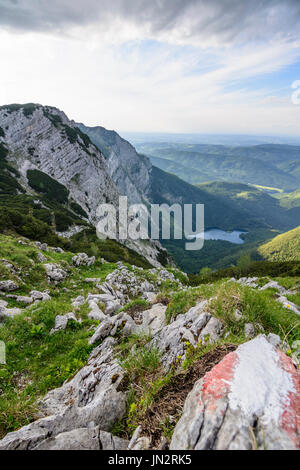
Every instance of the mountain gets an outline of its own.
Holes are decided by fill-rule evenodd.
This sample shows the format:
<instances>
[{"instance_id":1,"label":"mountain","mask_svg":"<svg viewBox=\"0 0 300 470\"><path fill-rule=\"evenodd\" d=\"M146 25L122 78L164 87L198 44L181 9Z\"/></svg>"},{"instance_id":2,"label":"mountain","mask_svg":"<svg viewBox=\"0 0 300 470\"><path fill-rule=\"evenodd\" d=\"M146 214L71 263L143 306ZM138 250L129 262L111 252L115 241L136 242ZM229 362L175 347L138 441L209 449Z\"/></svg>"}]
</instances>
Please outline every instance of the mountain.
<instances>
[{"instance_id":1,"label":"mountain","mask_svg":"<svg viewBox=\"0 0 300 470\"><path fill-rule=\"evenodd\" d=\"M246 220L256 222L257 226L273 228L283 230L287 228L294 228L300 221L300 211L287 208L283 206L279 200L271 196L261 189L238 183L214 182L210 183L203 183L196 186L204 191L224 199L231 203L232 207L240 211L243 215L242 223L240 226L247 224Z\"/></svg>"},{"instance_id":2,"label":"mountain","mask_svg":"<svg viewBox=\"0 0 300 470\"><path fill-rule=\"evenodd\" d=\"M156 143L137 144L138 151L149 156L153 163L166 171L173 173L192 184L216 180L231 182L242 182L283 189L289 191L298 189L299 185L300 165L300 146L280 145L260 145L248 147L232 147L220 145L196 144L184 144Z\"/></svg>"},{"instance_id":3,"label":"mountain","mask_svg":"<svg viewBox=\"0 0 300 470\"><path fill-rule=\"evenodd\" d=\"M290 193L280 193L276 196L280 201L280 205L283 207L289 208L290 209L300 207L300 189Z\"/></svg>"},{"instance_id":4,"label":"mountain","mask_svg":"<svg viewBox=\"0 0 300 470\"><path fill-rule=\"evenodd\" d=\"M264 259L271 261L300 261L300 226L290 231L279 235L269 242L259 247L259 252Z\"/></svg>"},{"instance_id":5,"label":"mountain","mask_svg":"<svg viewBox=\"0 0 300 470\"><path fill-rule=\"evenodd\" d=\"M69 120L65 114L56 108L34 104L21 105L15 104L0 107L0 203L3 209L1 216L2 227L22 230L22 234L31 238L39 231L49 232L49 226L55 229L56 234L68 237L88 227L94 226L98 221L96 213L97 207L102 203L112 203L117 209L119 201L119 196L124 194L115 184L109 173L105 156L92 142L89 137L78 128L74 122ZM167 254L157 242L144 243L139 241L133 242L125 240L125 244L143 255L153 264L158 264L158 258L168 260ZM29 214L36 219L29 223L28 219L17 222L16 210L18 214ZM38 224L38 219L48 226ZM57 239L52 233L52 239Z\"/></svg>"},{"instance_id":6,"label":"mountain","mask_svg":"<svg viewBox=\"0 0 300 470\"><path fill-rule=\"evenodd\" d=\"M196 187L153 165L148 158L139 154L134 147L115 132L99 127L87 127L69 120L63 112L53 107L30 104L0 107L0 124L1 132L0 203L5 209L0 216L0 227L22 230L22 234L32 239L36 232L49 243L49 227L53 229L51 233L52 241L57 240L57 235L72 237L79 243L85 230L90 230L97 222L96 210L100 202L109 202L117 207L119 195L127 195L131 203L144 202L148 208L151 203L160 204L205 204L205 229L217 227L223 230L241 229L247 231L244 246L234 246L230 243L221 241L207 241L200 253L189 253L185 251L185 240L160 241L174 257L176 262L188 272L197 272L201 267L217 265L222 267L221 258L235 259L246 249L253 248L277 234L273 230L287 231L300 225L300 207L289 209L281 206L279 201L259 189L242 184L220 182L201 184ZM128 248L133 249L153 263L159 262L164 264L171 261L158 242L124 241ZM28 223L28 214L36 219ZM94 243L89 234L85 239ZM23 222L16 222L21 214ZM213 146L216 153L220 146Z\"/></svg>"},{"instance_id":7,"label":"mountain","mask_svg":"<svg viewBox=\"0 0 300 470\"><path fill-rule=\"evenodd\" d=\"M218 227L228 231L237 228L248 229L266 227L282 229L288 229L296 226L294 217L290 217L289 212L282 208L277 200L257 189L241 184L212 183L195 186L191 185L179 178L151 164L150 160L146 157L137 153L136 149L129 143L113 131L108 131L102 127L87 127L80 124L80 129L86 133L92 141L106 156L107 165L110 175L118 188L122 187L123 193L136 202L142 199L146 202L158 204L166 203L171 205L175 203L184 204L205 204L205 220L206 228ZM130 190L133 185L135 190Z\"/></svg>"},{"instance_id":8,"label":"mountain","mask_svg":"<svg viewBox=\"0 0 300 470\"><path fill-rule=\"evenodd\" d=\"M85 133L104 155L109 173L120 193L128 196L130 202L134 203L143 202L150 189L150 178L151 164L148 158L138 155L134 147L128 142L120 137L115 131L111 131L99 126L95 127L88 127L82 124L78 124L78 127Z\"/></svg>"},{"instance_id":9,"label":"mountain","mask_svg":"<svg viewBox=\"0 0 300 470\"><path fill-rule=\"evenodd\" d=\"M218 182L203 184L197 186L192 185L152 164L148 158L138 153L134 147L113 131L108 131L102 127L87 127L79 125L82 131L86 132L90 138L105 154L110 175L118 187L123 184L123 190L132 201L132 194L138 202L141 197L146 204L154 203L159 204L165 203L171 205L175 203L184 204L205 204L205 229L216 227L225 230L233 230L239 228L248 232L244 237L245 245L236 245L222 241L206 241L202 251L190 253L185 250L185 240L160 240L172 255L179 266L187 272L198 272L203 266L218 267L223 267L237 262L240 256L249 252L256 260L257 254L257 246L278 234L278 230L288 230L300 224L300 212L298 208L291 210L281 207L280 202L262 190L245 184ZM221 145L203 146L219 153ZM138 193L130 189L133 184L138 186ZM190 168L191 175L197 173L194 169ZM176 166L177 162L171 161L171 165ZM144 175L147 169L148 173L147 179ZM159 159L168 163L168 160ZM203 167L205 171L210 171Z\"/></svg>"}]
</instances>

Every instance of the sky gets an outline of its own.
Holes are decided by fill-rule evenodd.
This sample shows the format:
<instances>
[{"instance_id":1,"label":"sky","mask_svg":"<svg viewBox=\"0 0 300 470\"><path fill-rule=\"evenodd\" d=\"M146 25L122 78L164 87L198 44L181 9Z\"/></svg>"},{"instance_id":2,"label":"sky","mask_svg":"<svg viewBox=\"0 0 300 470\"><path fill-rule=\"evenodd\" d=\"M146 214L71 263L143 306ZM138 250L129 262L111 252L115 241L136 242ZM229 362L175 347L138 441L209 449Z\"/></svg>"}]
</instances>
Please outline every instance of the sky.
<instances>
[{"instance_id":1,"label":"sky","mask_svg":"<svg viewBox=\"0 0 300 470\"><path fill-rule=\"evenodd\" d=\"M35 102L58 107L74 120L89 125L99 125L121 132L219 133L300 136L300 0L50 0L0 0L0 104Z\"/></svg>"}]
</instances>

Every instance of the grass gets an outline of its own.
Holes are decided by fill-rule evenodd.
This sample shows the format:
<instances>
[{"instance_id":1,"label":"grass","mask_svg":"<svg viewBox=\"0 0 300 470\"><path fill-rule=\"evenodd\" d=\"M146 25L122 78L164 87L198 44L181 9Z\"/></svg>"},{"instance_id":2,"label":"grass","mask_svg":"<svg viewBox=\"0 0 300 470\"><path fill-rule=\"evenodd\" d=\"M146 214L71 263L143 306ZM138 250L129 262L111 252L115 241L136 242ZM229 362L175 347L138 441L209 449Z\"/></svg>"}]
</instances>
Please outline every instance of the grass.
<instances>
[{"instance_id":1,"label":"grass","mask_svg":"<svg viewBox=\"0 0 300 470\"><path fill-rule=\"evenodd\" d=\"M89 334L86 328L92 325L92 321L87 319L83 310L82 323L69 322L66 330L49 336L50 329L53 328L56 315L68 313L72 310L69 303L55 299L33 306L21 315L7 321L0 331L0 340L5 341L7 364L0 367L1 386L0 403L0 436L4 436L8 432L12 431L30 422L33 418L36 400L52 389L60 386L73 375L85 364L92 349L88 342ZM78 311L77 318L82 315Z\"/></svg>"},{"instance_id":2,"label":"grass","mask_svg":"<svg viewBox=\"0 0 300 470\"><path fill-rule=\"evenodd\" d=\"M300 261L300 226L290 231L279 235L269 242L263 245L259 248L259 252L263 258L272 261Z\"/></svg>"},{"instance_id":3,"label":"grass","mask_svg":"<svg viewBox=\"0 0 300 470\"><path fill-rule=\"evenodd\" d=\"M56 263L65 269L69 276L57 286L47 284L46 272L42 264L37 261L38 248L32 243L21 245L12 237L0 234L0 259L6 259L14 266L15 275L0 261L0 279L14 279L21 286L16 293L26 295L32 290L49 290L51 300L32 305L24 310L22 314L7 321L0 329L0 341L5 341L7 364L0 366L0 438L35 419L37 400L42 397L50 390L60 386L85 365L93 347L87 343L91 334L90 328L98 323L88 319L89 307L87 303L75 309L71 300L80 295L100 292L95 283L85 283L85 278L99 278L101 283L117 266L114 262L102 264L98 257L94 266L75 268L72 264L73 252L57 253L50 250L43 253L49 263ZM115 349L115 354L125 372L125 377L122 383L123 391L127 392L127 415L113 427L113 434L128 438L140 423L147 434L151 432L151 422L155 423L152 437L156 443L161 434L170 439L175 425L169 414L178 419L187 394L193 384L226 350L245 341L244 324L250 322L254 324L256 333L260 333L259 325L263 326L265 333L276 333L290 345L300 337L300 318L277 302L278 291L271 289L261 291L222 279L212 283L207 282L195 287L187 287L181 291L176 291L176 283L162 283L159 297L167 306L166 317L169 322L187 311L201 300L210 299L207 309L223 323L229 335L216 345L203 344L194 348L188 343L184 360L180 359L167 374L162 367L160 351L150 345L151 337L146 335L133 335L126 338L117 335L118 343ZM69 322L66 330L49 336L57 315L62 315L71 311L75 312L77 319L81 319L81 323ZM288 289L294 289L296 293L287 297L300 306L299 277L276 277L279 284ZM150 304L140 298L134 298L122 310L129 314L148 309ZM156 275L145 270L136 270L126 262L127 267L143 280L156 281ZM236 308L242 313L242 319L238 322L234 315ZM10 307L24 306L8 298ZM178 279L185 280L177 270L170 269ZM258 280L259 285L264 285L269 279L265 277Z\"/></svg>"}]
</instances>

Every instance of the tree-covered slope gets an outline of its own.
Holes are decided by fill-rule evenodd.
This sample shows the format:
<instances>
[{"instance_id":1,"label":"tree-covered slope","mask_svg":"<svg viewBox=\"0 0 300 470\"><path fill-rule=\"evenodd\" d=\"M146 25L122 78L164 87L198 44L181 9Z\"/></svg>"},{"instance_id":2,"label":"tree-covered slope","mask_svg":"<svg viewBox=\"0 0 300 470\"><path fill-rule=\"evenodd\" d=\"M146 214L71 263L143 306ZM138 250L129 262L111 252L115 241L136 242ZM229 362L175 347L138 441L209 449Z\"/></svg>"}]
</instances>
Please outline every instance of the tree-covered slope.
<instances>
[{"instance_id":1,"label":"tree-covered slope","mask_svg":"<svg viewBox=\"0 0 300 470\"><path fill-rule=\"evenodd\" d=\"M262 145L247 147L232 147L220 145L185 144L155 143L138 144L137 149L152 158L160 158L154 163L159 167L173 173L192 184L216 180L256 184L288 190L294 190L299 186L300 146L276 145ZM191 169L195 170L194 174Z\"/></svg>"}]
</instances>

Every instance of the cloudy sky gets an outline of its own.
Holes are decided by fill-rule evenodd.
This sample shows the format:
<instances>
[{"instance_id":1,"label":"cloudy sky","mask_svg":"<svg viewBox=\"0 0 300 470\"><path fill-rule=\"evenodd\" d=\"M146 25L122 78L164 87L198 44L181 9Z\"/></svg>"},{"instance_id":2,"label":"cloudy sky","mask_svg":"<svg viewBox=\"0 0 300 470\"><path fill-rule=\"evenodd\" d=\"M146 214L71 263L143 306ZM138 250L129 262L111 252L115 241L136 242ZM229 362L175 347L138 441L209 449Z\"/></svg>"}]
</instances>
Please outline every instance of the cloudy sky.
<instances>
[{"instance_id":1,"label":"cloudy sky","mask_svg":"<svg viewBox=\"0 0 300 470\"><path fill-rule=\"evenodd\" d=\"M0 0L0 104L34 102L56 106L65 111L69 117L89 125L101 125L119 131L145 131L203 133L230 133L300 135L300 106L292 103L293 83L300 80L300 0L50 0Z\"/></svg>"}]
</instances>

